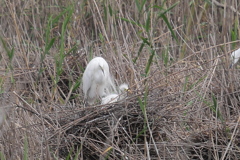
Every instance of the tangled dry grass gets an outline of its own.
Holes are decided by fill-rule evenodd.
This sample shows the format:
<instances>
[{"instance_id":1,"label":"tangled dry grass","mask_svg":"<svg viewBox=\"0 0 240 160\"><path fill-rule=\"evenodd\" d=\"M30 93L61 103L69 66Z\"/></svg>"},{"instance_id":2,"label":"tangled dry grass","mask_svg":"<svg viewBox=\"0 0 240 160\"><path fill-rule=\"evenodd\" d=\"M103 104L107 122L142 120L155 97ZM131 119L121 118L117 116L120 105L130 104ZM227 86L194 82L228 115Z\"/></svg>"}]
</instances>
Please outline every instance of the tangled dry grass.
<instances>
[{"instance_id":1,"label":"tangled dry grass","mask_svg":"<svg viewBox=\"0 0 240 160\"><path fill-rule=\"evenodd\" d=\"M240 111L240 91L239 70L237 64L233 69L229 69L229 55L239 44L239 5L237 0L229 1L193 1L187 0L179 3L165 14L177 38L175 39L165 20L158 15L178 1L171 1L109 1L83 0L67 2L63 1L39 1L5 0L0 2L0 23L2 43L0 49L1 57L0 64L1 108L0 116L6 120L1 126L0 151L0 159L129 159L240 159L240 138L239 133ZM126 99L116 103L105 105L85 106L83 100L83 96L80 85L82 74L87 63L93 56L103 56L109 64L111 72L115 79L117 84L127 82L132 92ZM65 21L70 13L63 12L66 8L74 4L73 12L63 35ZM49 31L49 37L47 33L49 20L51 15L59 18ZM46 38L56 38L53 44L45 54L46 48L50 43ZM11 51L14 47L14 54L11 59ZM150 62L151 54L153 58Z\"/></svg>"}]
</instances>

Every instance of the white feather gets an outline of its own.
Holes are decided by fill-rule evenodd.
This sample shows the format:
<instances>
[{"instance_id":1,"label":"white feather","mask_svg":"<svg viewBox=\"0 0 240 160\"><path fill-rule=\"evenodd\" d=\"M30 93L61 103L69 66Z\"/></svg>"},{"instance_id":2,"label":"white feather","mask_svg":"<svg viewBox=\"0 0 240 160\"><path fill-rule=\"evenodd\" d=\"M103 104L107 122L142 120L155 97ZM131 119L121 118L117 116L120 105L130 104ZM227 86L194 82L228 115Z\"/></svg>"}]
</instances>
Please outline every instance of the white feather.
<instances>
[{"instance_id":1,"label":"white feather","mask_svg":"<svg viewBox=\"0 0 240 160\"><path fill-rule=\"evenodd\" d=\"M111 94L107 95L107 96L102 98L102 102L101 103L102 105L105 104L117 102L117 101L119 97L119 95L117 94Z\"/></svg>"},{"instance_id":2,"label":"white feather","mask_svg":"<svg viewBox=\"0 0 240 160\"><path fill-rule=\"evenodd\" d=\"M110 93L113 90L110 88L115 88L114 84L110 75L108 63L101 57L95 57L89 62L85 70L82 78L82 82L83 88L84 98L87 100L89 104L93 104L95 100L99 97L102 97Z\"/></svg>"},{"instance_id":3,"label":"white feather","mask_svg":"<svg viewBox=\"0 0 240 160\"><path fill-rule=\"evenodd\" d=\"M231 57L231 66L237 63L240 57L240 48L237 50L232 52Z\"/></svg>"},{"instance_id":4,"label":"white feather","mask_svg":"<svg viewBox=\"0 0 240 160\"><path fill-rule=\"evenodd\" d=\"M103 97L102 100L101 104L103 105L105 104L117 102L119 100L121 100L126 97L127 93L126 95L126 91L128 90L128 85L125 83L124 83L120 85L119 88L119 94L112 93L107 95L108 96Z\"/></svg>"}]
</instances>

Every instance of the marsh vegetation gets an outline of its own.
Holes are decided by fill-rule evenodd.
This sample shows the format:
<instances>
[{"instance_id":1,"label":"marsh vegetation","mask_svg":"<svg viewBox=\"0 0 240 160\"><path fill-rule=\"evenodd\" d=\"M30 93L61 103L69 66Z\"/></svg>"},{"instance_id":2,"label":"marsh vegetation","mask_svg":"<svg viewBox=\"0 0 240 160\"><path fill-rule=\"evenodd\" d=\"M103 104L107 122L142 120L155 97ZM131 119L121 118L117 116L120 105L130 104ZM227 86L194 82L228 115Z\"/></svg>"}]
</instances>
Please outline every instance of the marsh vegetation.
<instances>
[{"instance_id":1,"label":"marsh vegetation","mask_svg":"<svg viewBox=\"0 0 240 160\"><path fill-rule=\"evenodd\" d=\"M1 127L0 142L0 158L4 160L17 159L112 159L222 159L240 159L240 138L239 134L240 110L240 77L238 63L230 70L230 53L239 48L239 23L240 7L237 0L228 1L220 0L186 0L182 1L172 0L131 0L73 0L69 1L61 0L36 1L32 0L1 0L0 5L0 68L1 108L4 112L4 123ZM118 85L126 82L132 92L127 98L114 104L100 105L101 101L96 101L94 106L85 106L81 85L82 75L87 64L92 58L100 55L107 61L110 67L110 71Z\"/></svg>"}]
</instances>

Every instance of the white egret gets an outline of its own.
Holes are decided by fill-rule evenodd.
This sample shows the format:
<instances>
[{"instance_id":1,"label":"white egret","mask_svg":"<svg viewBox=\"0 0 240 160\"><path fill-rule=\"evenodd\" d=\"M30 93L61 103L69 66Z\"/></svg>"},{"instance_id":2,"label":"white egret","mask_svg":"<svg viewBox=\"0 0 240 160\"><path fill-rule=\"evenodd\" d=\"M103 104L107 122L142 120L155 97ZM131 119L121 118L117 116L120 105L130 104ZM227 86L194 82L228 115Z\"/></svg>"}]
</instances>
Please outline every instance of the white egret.
<instances>
[{"instance_id":1,"label":"white egret","mask_svg":"<svg viewBox=\"0 0 240 160\"><path fill-rule=\"evenodd\" d=\"M124 83L120 85L119 88L119 94L113 93L106 96L102 98L102 102L101 103L102 105L105 104L117 102L119 100L121 100L126 97L126 91L129 91L128 85L125 83Z\"/></svg>"},{"instance_id":2,"label":"white egret","mask_svg":"<svg viewBox=\"0 0 240 160\"><path fill-rule=\"evenodd\" d=\"M232 52L231 57L231 63L230 68L236 63L237 63L240 57L240 47L239 49Z\"/></svg>"},{"instance_id":3,"label":"white egret","mask_svg":"<svg viewBox=\"0 0 240 160\"><path fill-rule=\"evenodd\" d=\"M109 71L109 67L107 62L101 57L95 57L89 62L83 74L82 81L84 97L88 102L91 106L97 98L102 97L114 91L115 90L115 86L113 82Z\"/></svg>"}]
</instances>

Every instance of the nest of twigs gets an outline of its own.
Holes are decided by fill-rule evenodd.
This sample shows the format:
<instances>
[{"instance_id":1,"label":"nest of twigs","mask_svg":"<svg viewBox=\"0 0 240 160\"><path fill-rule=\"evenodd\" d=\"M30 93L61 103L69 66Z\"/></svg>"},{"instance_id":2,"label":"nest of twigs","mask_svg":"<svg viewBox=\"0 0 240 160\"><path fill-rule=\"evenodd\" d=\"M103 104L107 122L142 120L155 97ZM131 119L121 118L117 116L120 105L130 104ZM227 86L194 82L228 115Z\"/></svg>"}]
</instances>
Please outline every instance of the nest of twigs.
<instances>
[{"instance_id":1,"label":"nest of twigs","mask_svg":"<svg viewBox=\"0 0 240 160\"><path fill-rule=\"evenodd\" d=\"M58 150L61 157L66 157L71 152L77 153L78 149L82 154L84 159L98 159L99 157L103 157L108 156L109 159L120 159L124 156L134 158L131 156L139 154L140 148L136 147L135 142L141 142L143 146L144 138L144 117L139 106L136 103L134 97L133 99L129 98L121 102L110 104L103 106L87 107L83 109L75 109L65 113L59 117L58 121L59 129L53 132L53 134L50 140L52 144L56 144L56 141L60 140L61 141L59 146L52 146L54 149ZM145 137L149 139L149 134Z\"/></svg>"}]
</instances>

